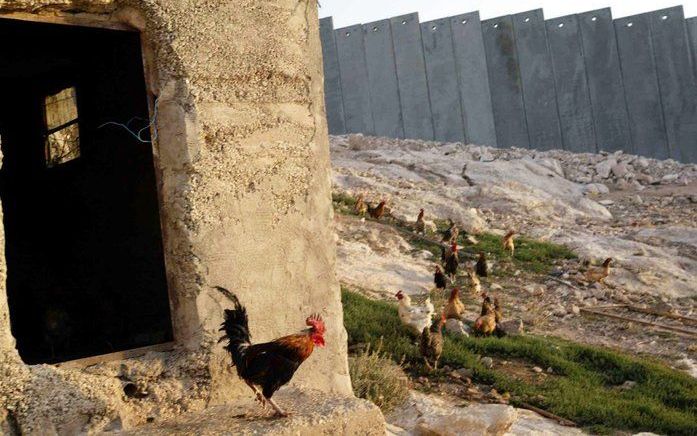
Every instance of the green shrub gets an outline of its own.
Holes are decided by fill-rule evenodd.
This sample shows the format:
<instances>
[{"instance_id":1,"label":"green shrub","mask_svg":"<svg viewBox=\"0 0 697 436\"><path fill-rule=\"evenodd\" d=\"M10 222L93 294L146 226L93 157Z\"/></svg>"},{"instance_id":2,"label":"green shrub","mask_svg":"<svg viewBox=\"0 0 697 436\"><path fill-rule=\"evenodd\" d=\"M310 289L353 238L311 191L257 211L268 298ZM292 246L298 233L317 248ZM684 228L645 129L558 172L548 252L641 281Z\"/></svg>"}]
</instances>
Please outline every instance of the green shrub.
<instances>
[{"instance_id":1,"label":"green shrub","mask_svg":"<svg viewBox=\"0 0 697 436\"><path fill-rule=\"evenodd\" d=\"M401 366L393 361L389 356L381 352L380 348L371 351L370 344L366 350L355 356L349 357L349 369L355 395L373 402L385 413L389 412L406 400L408 396L408 379Z\"/></svg>"}]
</instances>

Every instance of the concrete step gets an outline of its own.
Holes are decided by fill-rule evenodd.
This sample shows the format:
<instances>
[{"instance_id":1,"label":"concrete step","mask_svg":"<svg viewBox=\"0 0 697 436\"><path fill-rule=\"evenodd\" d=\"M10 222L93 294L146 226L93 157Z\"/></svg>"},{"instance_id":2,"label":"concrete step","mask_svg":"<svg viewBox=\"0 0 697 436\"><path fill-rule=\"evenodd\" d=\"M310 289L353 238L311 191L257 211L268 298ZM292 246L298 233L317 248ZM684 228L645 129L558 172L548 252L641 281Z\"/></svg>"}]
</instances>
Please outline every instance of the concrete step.
<instances>
[{"instance_id":1,"label":"concrete step","mask_svg":"<svg viewBox=\"0 0 697 436\"><path fill-rule=\"evenodd\" d=\"M279 406L292 414L286 418L274 417L270 407L265 412L260 405L252 400L243 399L237 404L211 407L199 413L184 415L177 421L150 424L131 430L118 432L118 434L131 436L142 435L301 435L386 435L385 422L382 414L376 406L365 400L332 395L315 391L287 388L276 393L273 398Z\"/></svg>"}]
</instances>

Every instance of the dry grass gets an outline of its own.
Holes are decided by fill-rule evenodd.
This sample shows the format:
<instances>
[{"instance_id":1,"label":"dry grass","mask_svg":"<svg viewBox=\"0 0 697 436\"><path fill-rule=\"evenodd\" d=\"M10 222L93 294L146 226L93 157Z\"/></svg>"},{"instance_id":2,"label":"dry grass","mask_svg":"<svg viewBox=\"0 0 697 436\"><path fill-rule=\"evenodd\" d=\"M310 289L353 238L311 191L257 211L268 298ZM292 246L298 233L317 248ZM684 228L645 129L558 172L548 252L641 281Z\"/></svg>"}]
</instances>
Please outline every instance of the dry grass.
<instances>
[{"instance_id":1,"label":"dry grass","mask_svg":"<svg viewBox=\"0 0 697 436\"><path fill-rule=\"evenodd\" d=\"M349 369L355 395L373 402L385 413L389 412L402 403L407 399L409 390L408 385L408 379L401 366L397 364L388 356L384 354L379 347L371 351L370 347L356 355L349 357Z\"/></svg>"}]
</instances>

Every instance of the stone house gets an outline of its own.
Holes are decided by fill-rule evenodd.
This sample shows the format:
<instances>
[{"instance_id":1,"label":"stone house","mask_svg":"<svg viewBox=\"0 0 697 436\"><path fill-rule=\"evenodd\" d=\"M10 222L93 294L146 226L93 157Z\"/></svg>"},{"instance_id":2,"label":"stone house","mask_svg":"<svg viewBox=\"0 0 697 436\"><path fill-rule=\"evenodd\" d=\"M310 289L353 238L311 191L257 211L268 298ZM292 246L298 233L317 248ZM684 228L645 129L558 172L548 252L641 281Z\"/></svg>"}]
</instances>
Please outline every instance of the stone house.
<instances>
[{"instance_id":1,"label":"stone house","mask_svg":"<svg viewBox=\"0 0 697 436\"><path fill-rule=\"evenodd\" d=\"M250 428L269 433L284 431L346 433L384 432L382 416L375 407L352 397L339 287L334 274L335 252L330 188L330 167L316 1L310 0L0 0L0 96L0 136L3 162L0 174L3 254L0 261L0 433L43 434L96 433L162 426L181 421L241 433ZM316 351L299 370L291 386L278 395L297 416L285 422L235 418L235 411L255 408L251 393L238 378L218 340L222 311L230 302L213 287L221 285L234 291L248 308L253 339L260 342L300 330L308 313L320 312L328 325L327 347Z\"/></svg>"}]
</instances>

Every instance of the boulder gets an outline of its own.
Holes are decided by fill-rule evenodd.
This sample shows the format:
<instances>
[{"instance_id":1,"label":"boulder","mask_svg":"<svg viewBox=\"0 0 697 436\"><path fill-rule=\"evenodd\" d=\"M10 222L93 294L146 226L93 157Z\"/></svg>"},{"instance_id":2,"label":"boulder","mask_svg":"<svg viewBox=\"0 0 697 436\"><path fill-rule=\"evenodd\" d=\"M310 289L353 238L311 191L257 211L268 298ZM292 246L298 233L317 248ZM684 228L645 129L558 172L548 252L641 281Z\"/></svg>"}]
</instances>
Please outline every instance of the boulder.
<instances>
[{"instance_id":1,"label":"boulder","mask_svg":"<svg viewBox=\"0 0 697 436\"><path fill-rule=\"evenodd\" d=\"M599 183L591 183L584 186L583 191L585 195L598 195L605 194L609 193L609 188L605 184Z\"/></svg>"},{"instance_id":2,"label":"boulder","mask_svg":"<svg viewBox=\"0 0 697 436\"><path fill-rule=\"evenodd\" d=\"M503 321L498 324L498 327L509 336L513 336L522 335L524 332L524 322L520 319L509 320Z\"/></svg>"},{"instance_id":3,"label":"boulder","mask_svg":"<svg viewBox=\"0 0 697 436\"><path fill-rule=\"evenodd\" d=\"M461 336L468 337L471 332L471 328L459 320L450 318L446 320L445 328L447 332L456 336Z\"/></svg>"},{"instance_id":4,"label":"boulder","mask_svg":"<svg viewBox=\"0 0 697 436\"><path fill-rule=\"evenodd\" d=\"M679 175L677 174L667 174L662 177L661 180L662 183L671 183L676 181L679 177Z\"/></svg>"},{"instance_id":5,"label":"boulder","mask_svg":"<svg viewBox=\"0 0 697 436\"><path fill-rule=\"evenodd\" d=\"M600 162L601 163L596 164L595 169L597 174L600 178L605 179L609 178L612 168L617 165L617 160L613 158L608 159Z\"/></svg>"},{"instance_id":6,"label":"boulder","mask_svg":"<svg viewBox=\"0 0 697 436\"><path fill-rule=\"evenodd\" d=\"M502 435L512 426L518 416L517 410L511 406L495 404L476 404L463 409L455 410L451 412L444 411L442 415L432 414L425 415L418 419L415 429L415 434L428 435L450 436L463 435Z\"/></svg>"},{"instance_id":7,"label":"boulder","mask_svg":"<svg viewBox=\"0 0 697 436\"><path fill-rule=\"evenodd\" d=\"M617 178L624 178L630 171L630 167L626 164L622 162L621 162L611 167L611 173Z\"/></svg>"}]
</instances>

